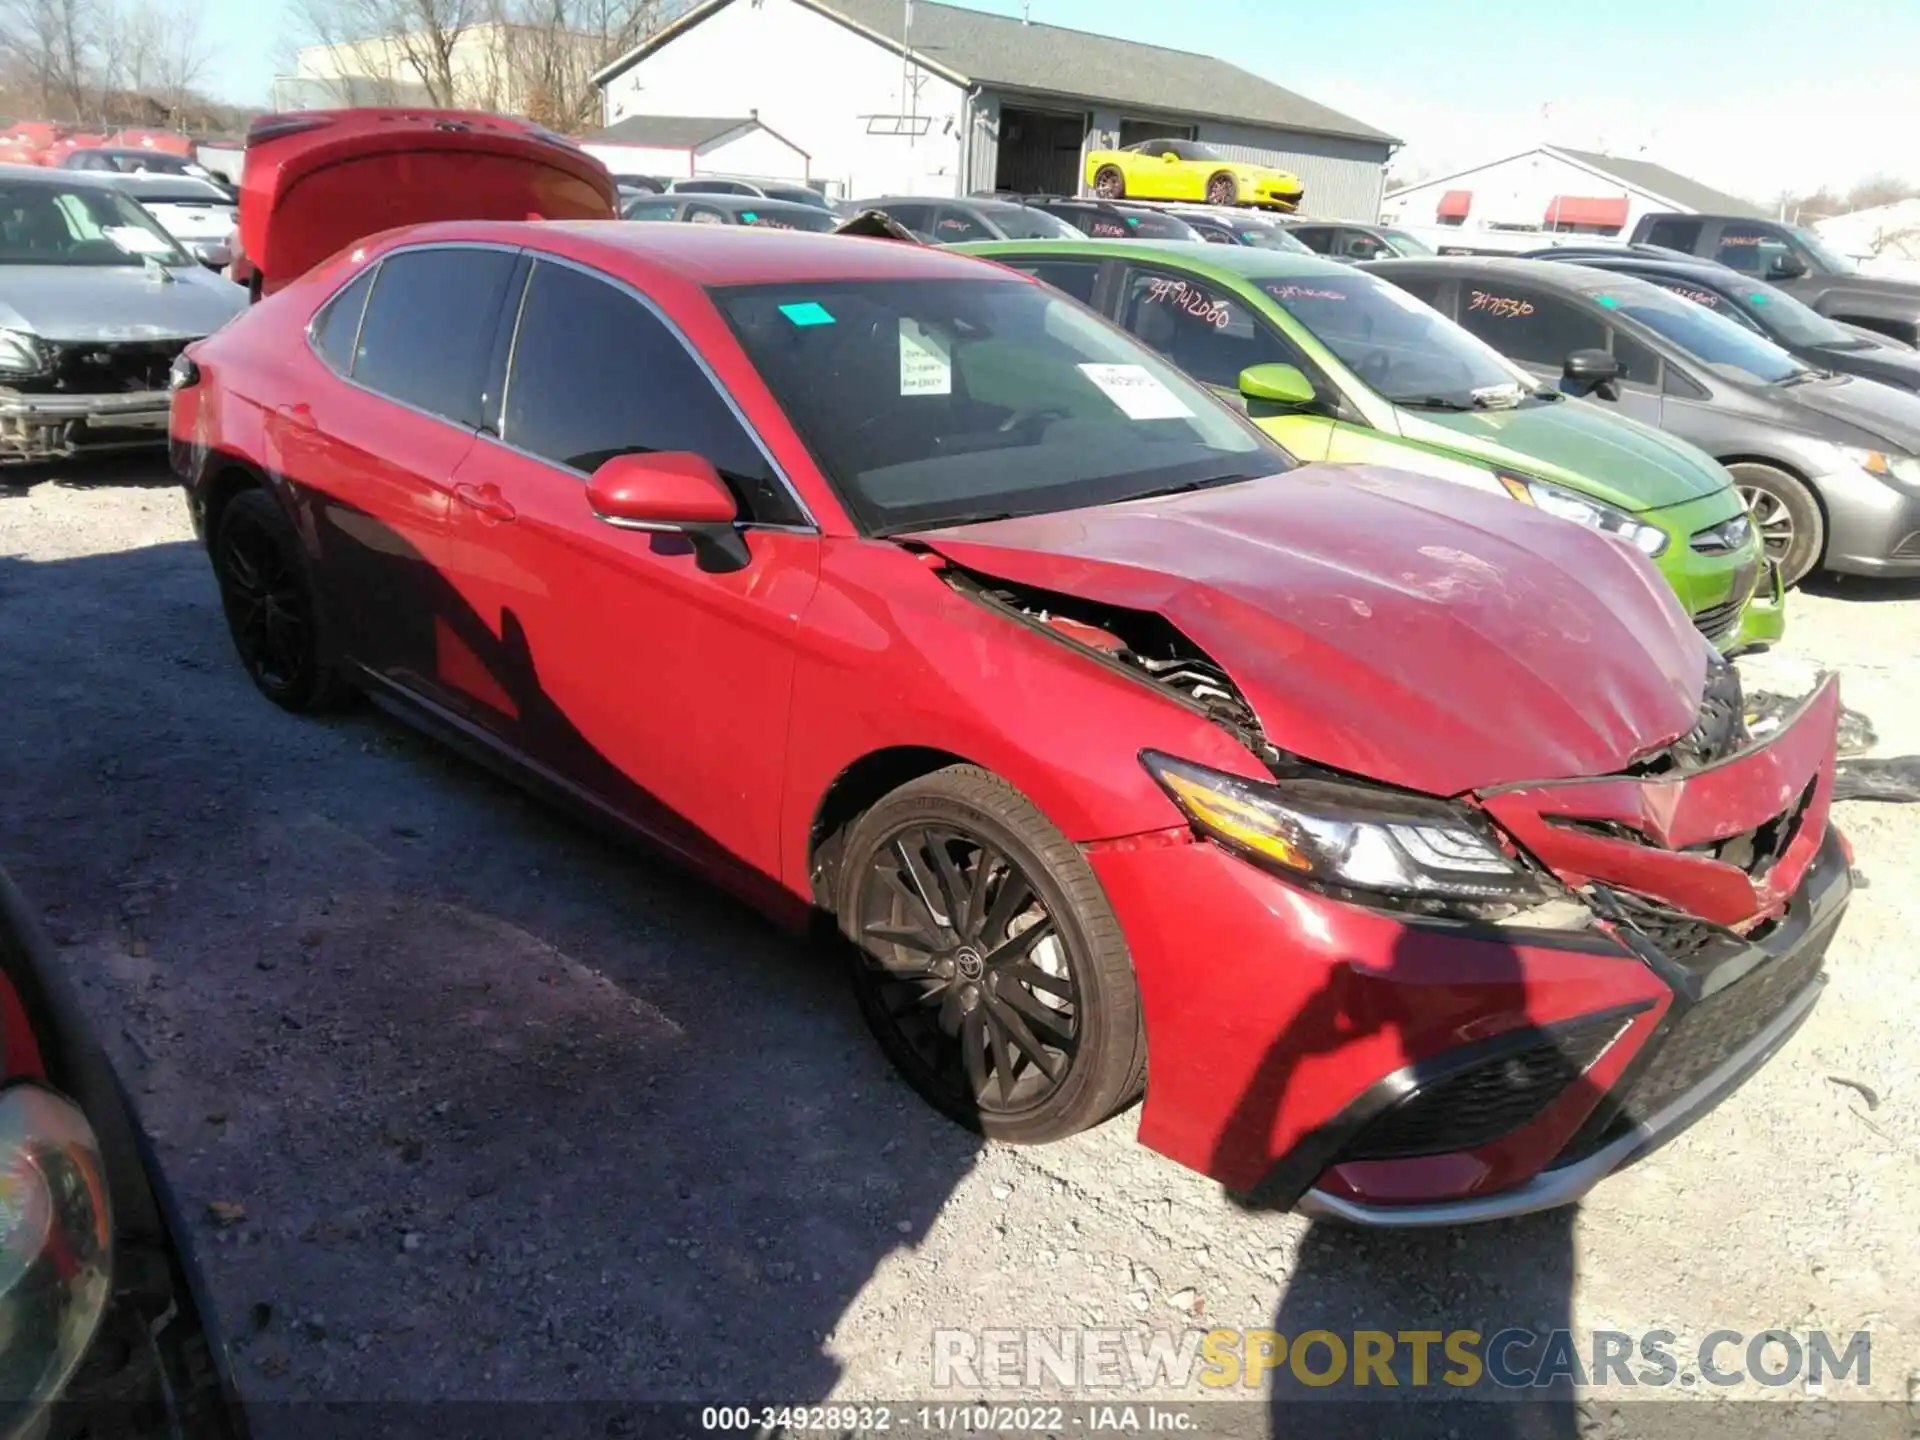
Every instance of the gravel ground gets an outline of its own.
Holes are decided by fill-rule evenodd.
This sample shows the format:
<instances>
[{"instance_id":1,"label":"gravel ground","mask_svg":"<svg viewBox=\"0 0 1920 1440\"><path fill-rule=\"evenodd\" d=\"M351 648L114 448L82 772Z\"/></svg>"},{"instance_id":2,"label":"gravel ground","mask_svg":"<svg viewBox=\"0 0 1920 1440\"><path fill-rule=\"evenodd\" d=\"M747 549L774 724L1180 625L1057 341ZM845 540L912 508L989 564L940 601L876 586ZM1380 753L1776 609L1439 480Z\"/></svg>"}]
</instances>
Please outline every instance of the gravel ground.
<instances>
[{"instance_id":1,"label":"gravel ground","mask_svg":"<svg viewBox=\"0 0 1920 1440\"><path fill-rule=\"evenodd\" d=\"M151 1129L195 1236L249 1396L265 1398L956 1398L932 1386L933 1331L987 1327L1455 1329L1671 1330L1694 1340L1713 1330L1872 1331L1871 1385L1829 1387L1828 1398L1906 1398L1920 1383L1920 1107L1915 1107L1920 808L1852 802L1838 811L1867 880L1831 956L1829 993L1791 1047L1717 1114L1571 1212L1449 1233L1362 1235L1235 1209L1215 1187L1136 1146L1133 1115L1046 1150L981 1147L912 1098L877 1056L835 974L723 896L581 830L368 708L320 723L289 718L255 696L229 652L207 565L157 464L22 479L0 494L0 861L37 902ZM1804 687L1825 664L1878 726L1882 753L1920 753L1920 588L1850 583L1797 598L1788 648L1750 664L1769 683ZM1719 1395L1806 1397L1749 1382Z\"/></svg>"}]
</instances>

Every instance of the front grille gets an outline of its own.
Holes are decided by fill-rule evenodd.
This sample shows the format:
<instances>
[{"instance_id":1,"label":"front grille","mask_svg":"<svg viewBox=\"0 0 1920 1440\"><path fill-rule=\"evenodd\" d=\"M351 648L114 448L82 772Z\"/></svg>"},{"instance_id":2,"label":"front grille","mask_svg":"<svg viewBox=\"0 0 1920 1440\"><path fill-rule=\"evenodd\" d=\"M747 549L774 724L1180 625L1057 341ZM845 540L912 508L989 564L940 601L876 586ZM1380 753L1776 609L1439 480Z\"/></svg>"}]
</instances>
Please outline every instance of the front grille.
<instances>
[{"instance_id":1,"label":"front grille","mask_svg":"<svg viewBox=\"0 0 1920 1440\"><path fill-rule=\"evenodd\" d=\"M1745 600L1736 598L1702 609L1693 615L1692 620L1697 629L1710 641L1718 641L1731 631L1738 622Z\"/></svg>"},{"instance_id":2,"label":"front grille","mask_svg":"<svg viewBox=\"0 0 1920 1440\"><path fill-rule=\"evenodd\" d=\"M1920 558L1920 531L1915 531L1902 538L1892 551L1893 557L1907 559Z\"/></svg>"},{"instance_id":3,"label":"front grille","mask_svg":"<svg viewBox=\"0 0 1920 1440\"><path fill-rule=\"evenodd\" d=\"M51 359L51 374L18 383L15 388L24 392L63 394L114 394L168 389L168 371L175 357L191 342L183 338L161 341L96 343L86 342L44 342Z\"/></svg>"},{"instance_id":4,"label":"front grille","mask_svg":"<svg viewBox=\"0 0 1920 1440\"><path fill-rule=\"evenodd\" d=\"M1340 1155L1342 1160L1381 1160L1450 1153L1482 1146L1529 1123L1595 1062L1623 1029L1627 1020L1615 1014L1550 1033L1542 1031L1530 1043L1516 1039L1514 1048L1417 1089L1372 1120Z\"/></svg>"},{"instance_id":5,"label":"front grille","mask_svg":"<svg viewBox=\"0 0 1920 1440\"><path fill-rule=\"evenodd\" d=\"M1632 1127L1650 1121L1661 1109L1697 1086L1781 1013L1820 973L1837 915L1823 934L1811 937L1791 954L1764 962L1734 983L1688 1006L1679 1000L1620 1087L1572 1140L1555 1162L1563 1165L1586 1157Z\"/></svg>"}]
</instances>

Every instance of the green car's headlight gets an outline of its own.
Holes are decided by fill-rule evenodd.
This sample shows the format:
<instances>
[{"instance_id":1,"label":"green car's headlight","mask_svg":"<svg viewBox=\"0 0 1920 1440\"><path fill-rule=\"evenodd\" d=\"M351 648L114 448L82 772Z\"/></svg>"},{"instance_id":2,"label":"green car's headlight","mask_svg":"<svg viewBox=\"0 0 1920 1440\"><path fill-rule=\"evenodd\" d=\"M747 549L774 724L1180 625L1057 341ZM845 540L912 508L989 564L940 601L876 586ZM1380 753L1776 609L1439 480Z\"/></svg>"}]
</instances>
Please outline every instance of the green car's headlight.
<instances>
[{"instance_id":1,"label":"green car's headlight","mask_svg":"<svg viewBox=\"0 0 1920 1440\"><path fill-rule=\"evenodd\" d=\"M1910 486L1920 487L1920 456L1853 448L1842 446L1841 451L1850 460L1877 477L1894 479Z\"/></svg>"},{"instance_id":2,"label":"green car's headlight","mask_svg":"<svg viewBox=\"0 0 1920 1440\"><path fill-rule=\"evenodd\" d=\"M1513 497L1547 512L1624 540L1649 557L1659 557L1668 547L1670 538L1665 531L1641 521L1623 510L1561 486L1508 471L1499 471L1497 476Z\"/></svg>"}]
</instances>

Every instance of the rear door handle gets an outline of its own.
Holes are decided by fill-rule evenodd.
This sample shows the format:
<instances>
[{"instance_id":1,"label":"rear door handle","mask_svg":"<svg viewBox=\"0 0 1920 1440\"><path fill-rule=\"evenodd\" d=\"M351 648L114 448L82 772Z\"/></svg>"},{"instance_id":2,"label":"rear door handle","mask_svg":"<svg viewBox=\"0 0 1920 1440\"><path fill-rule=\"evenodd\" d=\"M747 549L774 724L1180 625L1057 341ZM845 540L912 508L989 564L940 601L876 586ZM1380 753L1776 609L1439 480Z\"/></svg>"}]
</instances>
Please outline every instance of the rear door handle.
<instances>
[{"instance_id":1,"label":"rear door handle","mask_svg":"<svg viewBox=\"0 0 1920 1440\"><path fill-rule=\"evenodd\" d=\"M512 521L516 516L516 511L494 484L475 485L462 483L454 486L453 492L454 498L490 518L501 521Z\"/></svg>"}]
</instances>

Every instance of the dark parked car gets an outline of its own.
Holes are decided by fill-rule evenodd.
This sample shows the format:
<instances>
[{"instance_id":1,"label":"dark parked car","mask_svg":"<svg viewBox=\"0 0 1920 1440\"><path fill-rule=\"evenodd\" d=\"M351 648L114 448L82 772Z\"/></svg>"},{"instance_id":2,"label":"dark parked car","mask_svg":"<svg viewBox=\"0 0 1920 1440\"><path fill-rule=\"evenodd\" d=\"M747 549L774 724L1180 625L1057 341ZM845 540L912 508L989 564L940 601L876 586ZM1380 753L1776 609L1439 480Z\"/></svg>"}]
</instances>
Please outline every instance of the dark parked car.
<instances>
[{"instance_id":1,"label":"dark parked car","mask_svg":"<svg viewBox=\"0 0 1920 1440\"><path fill-rule=\"evenodd\" d=\"M0 1436L15 1440L87 1434L131 1440L244 1440L249 1431L179 1215L113 1068L95 1039L43 929L18 888L0 871L0 1066L0 1375Z\"/></svg>"},{"instance_id":2,"label":"dark parked car","mask_svg":"<svg viewBox=\"0 0 1920 1440\"><path fill-rule=\"evenodd\" d=\"M853 212L879 211L930 243L947 244L1000 239L1051 239L1077 237L1080 232L1043 210L1014 200L978 197L947 199L923 197L883 197L852 202Z\"/></svg>"},{"instance_id":3,"label":"dark parked car","mask_svg":"<svg viewBox=\"0 0 1920 1440\"><path fill-rule=\"evenodd\" d=\"M840 221L828 210L777 200L727 194L671 194L644 196L626 203L620 215L629 221L658 221L749 226L762 228L830 232Z\"/></svg>"},{"instance_id":4,"label":"dark parked car","mask_svg":"<svg viewBox=\"0 0 1920 1440\"><path fill-rule=\"evenodd\" d=\"M1285 222L1291 233L1314 252L1334 258L1356 262L1394 257L1426 257L1435 254L1434 249L1410 233L1396 228L1345 221L1338 222L1296 217Z\"/></svg>"},{"instance_id":5,"label":"dark parked car","mask_svg":"<svg viewBox=\"0 0 1920 1440\"><path fill-rule=\"evenodd\" d=\"M807 205L831 212L834 205L822 192L803 184L748 180L740 178L708 176L673 180L666 185L666 193L674 194L727 195L742 197L778 200L790 203Z\"/></svg>"},{"instance_id":6,"label":"dark parked car","mask_svg":"<svg viewBox=\"0 0 1920 1440\"><path fill-rule=\"evenodd\" d=\"M1772 559L1790 585L1817 567L1848 573L1920 575L1920 397L1869 380L1830 375L1807 365L1749 328L1637 277L1568 264L1480 256L1372 262L1369 266L1545 379L1681 436L1725 463L1749 504Z\"/></svg>"},{"instance_id":7,"label":"dark parked car","mask_svg":"<svg viewBox=\"0 0 1920 1440\"><path fill-rule=\"evenodd\" d=\"M1653 212L1640 218L1630 239L1665 246L1730 267L1750 277L1772 282L1826 317L1883 333L1909 345L1920 343L1920 284L1863 274L1851 259L1840 254L1809 228L1747 217Z\"/></svg>"},{"instance_id":8,"label":"dark parked car","mask_svg":"<svg viewBox=\"0 0 1920 1440\"><path fill-rule=\"evenodd\" d=\"M1806 363L1817 368L1865 377L1911 391L1920 391L1920 352L1867 338L1859 331L1824 317L1781 288L1723 266L1684 259L1676 260L1631 253L1624 255L1581 254L1575 263L1610 272L1637 276L1751 328Z\"/></svg>"},{"instance_id":9,"label":"dark parked car","mask_svg":"<svg viewBox=\"0 0 1920 1440\"><path fill-rule=\"evenodd\" d=\"M1095 238L1198 241L1205 239L1193 227L1176 215L1153 206L1050 196L1025 196L1023 203L1046 212L1083 235Z\"/></svg>"},{"instance_id":10,"label":"dark parked car","mask_svg":"<svg viewBox=\"0 0 1920 1440\"><path fill-rule=\"evenodd\" d=\"M1201 238L1209 243L1286 251L1294 253L1312 253L1306 245L1293 235L1285 223L1270 215L1236 207L1194 207L1175 203L1161 207L1193 228Z\"/></svg>"},{"instance_id":11,"label":"dark parked car","mask_svg":"<svg viewBox=\"0 0 1920 1440\"><path fill-rule=\"evenodd\" d=\"M155 149L100 146L73 150L64 157L60 168L113 173L183 176L204 180L219 186L231 198L238 198L236 189L190 158Z\"/></svg>"}]
</instances>

